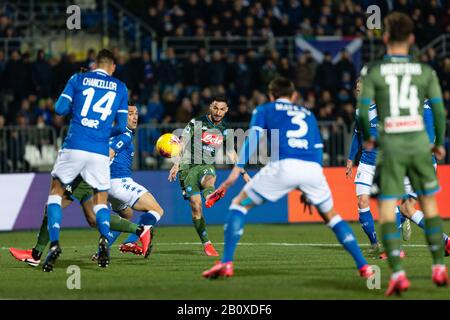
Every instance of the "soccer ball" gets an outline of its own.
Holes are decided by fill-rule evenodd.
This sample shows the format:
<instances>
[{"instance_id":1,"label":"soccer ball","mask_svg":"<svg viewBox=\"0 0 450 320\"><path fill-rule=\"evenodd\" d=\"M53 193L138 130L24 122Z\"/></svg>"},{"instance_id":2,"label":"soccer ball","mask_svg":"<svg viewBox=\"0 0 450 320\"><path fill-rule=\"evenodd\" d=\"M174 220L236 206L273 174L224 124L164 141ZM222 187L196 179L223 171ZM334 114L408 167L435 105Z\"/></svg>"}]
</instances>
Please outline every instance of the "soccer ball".
<instances>
[{"instance_id":1,"label":"soccer ball","mask_svg":"<svg viewBox=\"0 0 450 320\"><path fill-rule=\"evenodd\" d=\"M156 148L161 156L165 157L166 158L171 158L179 155L181 151L181 142L179 138L175 135L170 133L166 133L159 137L159 138L156 143Z\"/></svg>"}]
</instances>

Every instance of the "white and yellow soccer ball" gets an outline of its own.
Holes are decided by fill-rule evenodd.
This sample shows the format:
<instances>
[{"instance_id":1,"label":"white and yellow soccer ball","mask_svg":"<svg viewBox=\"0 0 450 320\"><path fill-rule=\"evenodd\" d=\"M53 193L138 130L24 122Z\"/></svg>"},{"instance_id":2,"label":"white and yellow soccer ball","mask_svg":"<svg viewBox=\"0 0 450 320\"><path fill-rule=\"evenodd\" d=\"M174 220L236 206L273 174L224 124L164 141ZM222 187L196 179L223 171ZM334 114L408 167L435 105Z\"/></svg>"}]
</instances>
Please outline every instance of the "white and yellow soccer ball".
<instances>
[{"instance_id":1,"label":"white and yellow soccer ball","mask_svg":"<svg viewBox=\"0 0 450 320\"><path fill-rule=\"evenodd\" d=\"M166 158L171 158L180 155L181 151L181 142L179 138L175 135L171 133L166 133L159 137L156 143L156 148L160 155Z\"/></svg>"}]
</instances>

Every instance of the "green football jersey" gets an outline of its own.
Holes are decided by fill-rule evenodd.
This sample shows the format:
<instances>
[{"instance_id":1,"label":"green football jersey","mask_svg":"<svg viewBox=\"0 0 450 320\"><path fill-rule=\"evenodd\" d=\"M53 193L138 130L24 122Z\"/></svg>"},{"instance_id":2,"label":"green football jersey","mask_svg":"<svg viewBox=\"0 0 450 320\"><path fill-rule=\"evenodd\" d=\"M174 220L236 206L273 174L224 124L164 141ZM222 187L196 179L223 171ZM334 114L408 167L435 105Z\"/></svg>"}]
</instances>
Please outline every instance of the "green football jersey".
<instances>
[{"instance_id":1,"label":"green football jersey","mask_svg":"<svg viewBox=\"0 0 450 320\"><path fill-rule=\"evenodd\" d=\"M207 164L214 164L215 160L216 152L219 148L223 148L226 138L228 128L225 122L223 121L216 125L211 121L207 115L193 118L183 130L182 139L183 143L185 146L180 164L180 170L184 170L196 165Z\"/></svg>"},{"instance_id":2,"label":"green football jersey","mask_svg":"<svg viewBox=\"0 0 450 320\"><path fill-rule=\"evenodd\" d=\"M433 110L435 122L436 142L437 146L443 145L445 129L445 118L440 85L436 73L429 65L412 61L409 56L391 56L387 55L384 59L365 66L361 72L362 78L362 90L359 102L360 123L366 140L369 136L368 108L374 99L376 104L379 120L378 130L380 147L391 141L397 141L406 145L410 145L414 148L429 148L429 144L421 141L427 141L425 127L423 119L423 102L427 97Z\"/></svg>"}]
</instances>

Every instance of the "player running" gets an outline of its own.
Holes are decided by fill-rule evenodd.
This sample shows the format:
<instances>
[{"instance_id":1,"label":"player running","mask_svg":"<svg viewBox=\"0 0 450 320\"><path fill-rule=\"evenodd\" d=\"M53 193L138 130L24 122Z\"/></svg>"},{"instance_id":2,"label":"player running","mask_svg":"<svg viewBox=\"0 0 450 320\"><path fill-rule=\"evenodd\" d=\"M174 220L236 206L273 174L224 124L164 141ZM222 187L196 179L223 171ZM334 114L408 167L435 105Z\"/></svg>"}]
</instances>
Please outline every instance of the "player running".
<instances>
[{"instance_id":1,"label":"player running","mask_svg":"<svg viewBox=\"0 0 450 320\"><path fill-rule=\"evenodd\" d=\"M442 159L446 153L443 146L445 134L445 116L440 86L435 72L429 65L413 62L408 55L409 47L414 41L413 31L414 25L412 21L406 14L395 12L385 18L385 31L383 39L387 47L387 54L384 59L364 67L362 71L362 93L358 101L360 123L364 136L364 147L370 150L374 148L376 140L379 147L376 172L374 180L379 189L378 201L383 242L392 272L386 295L399 294L409 288L410 283L401 264L400 254L400 236L396 224L395 209L397 200L404 195L404 177L408 176L416 193L425 217L424 228L427 241L433 258L432 281L439 286L448 285L448 272L444 262L444 250L442 238L442 224L434 194L439 190L439 185L430 155L431 148L438 160ZM429 98L429 103L433 112L436 138L435 143L430 145L425 129L423 117L423 103L425 97ZM370 103L375 100L379 121L378 139L371 135L370 130L369 113Z\"/></svg>"},{"instance_id":2,"label":"player running","mask_svg":"<svg viewBox=\"0 0 450 320\"><path fill-rule=\"evenodd\" d=\"M95 214L93 210L93 190L79 175L71 184L67 185L61 205L63 209L67 208L73 201L79 202L88 223L90 227L95 228L96 224ZM25 262L28 266L37 267L40 263L40 259L49 241L48 222L47 213L45 207L43 219L38 235L36 244L32 249L22 250L15 248L8 248L13 257L20 261ZM128 220L133 216L132 209L128 208L118 213L120 215L111 214L110 227L111 231L118 231L135 234L140 237L141 245L149 247L150 241L150 232L145 232L144 225L138 225Z\"/></svg>"},{"instance_id":3,"label":"player running","mask_svg":"<svg viewBox=\"0 0 450 320\"><path fill-rule=\"evenodd\" d=\"M58 115L71 115L70 128L51 172L52 178L51 187L47 203L48 225L51 244L49 251L43 266L44 271L51 272L62 251L59 242L59 236L62 217L62 200L65 190L65 185L70 184L79 174L94 190L93 201L97 227L101 235L99 240L98 247L99 252L98 265L102 267L108 267L110 259L109 254L108 235L110 231L110 214L107 204L107 192L110 187L109 158L109 137L126 131L128 108L128 95L126 85L112 76L115 70L114 55L109 51L103 48L96 57L96 69L92 71L73 75L69 80L63 92L58 99L55 106L55 110ZM116 127L111 127L115 120Z\"/></svg>"},{"instance_id":4,"label":"player running","mask_svg":"<svg viewBox=\"0 0 450 320\"><path fill-rule=\"evenodd\" d=\"M317 209L323 219L335 234L338 240L353 258L361 276L365 278L370 277L373 273L372 269L364 258L350 227L334 210L331 192L322 170L323 145L316 119L312 112L305 108L292 103L295 99L295 89L292 82L284 78L275 78L269 85L270 102L259 106L254 111L250 125L249 136L240 152L239 161L221 187L227 189L234 184L241 171L258 146L259 136L266 129L270 138L271 130L279 130L279 159L273 159L248 182L238 196L233 199L225 226L225 247L221 262L202 274L206 278L229 277L233 275L233 258L236 247L243 233L245 217L249 209L266 201L276 201L296 188L301 189L308 199Z\"/></svg>"},{"instance_id":5,"label":"player running","mask_svg":"<svg viewBox=\"0 0 450 320\"><path fill-rule=\"evenodd\" d=\"M228 103L226 97L222 96L217 96L212 101L209 107L208 114L192 119L184 129L181 140L183 148L182 154L179 160L175 162L170 171L168 181L175 181L178 174L184 200L188 200L191 208L193 224L203 245L204 251L208 256L219 256L209 239L206 228L206 223L202 211L202 195L205 200L205 205L208 209L217 201L225 196L225 190L221 187L215 193L216 172L213 164L216 154L216 150L222 147L228 129L227 125L223 120L228 110ZM235 162L237 157L235 150L233 149L228 151L226 155ZM242 168L240 172L246 182L251 179Z\"/></svg>"},{"instance_id":6,"label":"player running","mask_svg":"<svg viewBox=\"0 0 450 320\"><path fill-rule=\"evenodd\" d=\"M138 123L138 110L136 106L130 104L128 114L127 132L121 134L110 139L110 153L111 163L110 167L111 175L111 188L109 191L109 199L113 211L120 212L129 208L137 211L146 212L141 215L138 223L150 231L150 243L153 239L153 231L154 227L164 214L163 210L150 192L143 186L135 182L132 178L132 166L134 154L134 146L133 141L134 131L137 127ZM120 247L120 251L125 252L132 252L136 254L143 254L146 259L149 256L153 247L152 243L149 246L143 243L143 247L139 247L136 241L140 238L135 234L131 234ZM109 240L110 245L120 236L120 231L113 231Z\"/></svg>"}]
</instances>

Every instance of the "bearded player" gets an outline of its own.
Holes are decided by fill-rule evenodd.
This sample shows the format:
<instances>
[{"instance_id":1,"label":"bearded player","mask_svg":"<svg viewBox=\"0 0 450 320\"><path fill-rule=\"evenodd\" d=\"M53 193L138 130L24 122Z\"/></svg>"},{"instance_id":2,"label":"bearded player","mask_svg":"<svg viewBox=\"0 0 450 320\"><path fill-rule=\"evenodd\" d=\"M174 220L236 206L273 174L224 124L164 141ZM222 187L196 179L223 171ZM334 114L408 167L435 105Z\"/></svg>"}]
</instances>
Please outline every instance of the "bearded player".
<instances>
[{"instance_id":1,"label":"bearded player","mask_svg":"<svg viewBox=\"0 0 450 320\"><path fill-rule=\"evenodd\" d=\"M387 54L383 60L377 61L363 68L362 73L362 93L358 100L360 123L364 137L364 147L370 150L375 148L375 140L379 147L376 172L374 180L379 190L378 202L383 243L392 272L386 295L399 294L409 288L410 283L402 266L400 256L400 236L396 223L395 208L398 200L405 195L404 178L408 176L416 193L425 217L424 226L425 234L432 258L432 281L438 286L448 286L448 270L444 263L444 247L442 239L442 221L439 215L435 194L440 189L430 154L431 149L439 161L444 157L446 152L443 146L445 135L445 114L440 86L436 73L429 65L413 62L408 54L410 45L414 42L414 24L410 17L404 13L394 12L384 19L385 32L383 38L387 48ZM423 102L427 97L433 113L435 129L435 141L431 145L425 129L423 115ZM369 109L373 100L376 104L379 120L378 139L370 134Z\"/></svg>"},{"instance_id":2,"label":"bearded player","mask_svg":"<svg viewBox=\"0 0 450 320\"><path fill-rule=\"evenodd\" d=\"M229 277L233 275L233 267L234 253L238 243L244 231L244 223L249 210L268 201L275 202L293 190L299 188L318 211L325 222L335 234L338 240L351 255L362 277L367 278L374 273L362 254L355 237L350 227L333 208L333 201L330 189L323 172L322 164L323 152L323 145L316 119L312 112L305 108L294 103L296 96L294 84L290 80L283 78L276 78L270 82L269 87L270 102L259 106L255 110L251 119L249 135L241 149L238 163L233 169L226 181L222 184L220 188L228 188L232 186L239 176L241 171L255 151L258 146L260 135L267 131L269 142L273 130L277 130L279 136L278 147L278 160L272 155L269 163L259 171L232 201L224 230L225 246L221 262L202 274L206 278Z\"/></svg>"},{"instance_id":3,"label":"bearded player","mask_svg":"<svg viewBox=\"0 0 450 320\"><path fill-rule=\"evenodd\" d=\"M203 245L204 251L208 256L218 256L217 252L213 246L208 236L205 219L202 210L202 196L205 200L205 206L209 208L225 195L225 189L219 189L215 192L216 173L214 163L216 152L219 148L223 148L224 140L227 134L228 128L224 120L224 118L228 110L228 103L226 97L222 96L217 96L212 101L209 107L207 115L202 116L192 119L183 131L181 140L182 146L182 154L175 162L170 171L168 181L175 181L178 175L182 192L184 199L188 201L191 208L192 220L197 233ZM234 148L227 148L226 157L234 163L238 159ZM251 180L246 171L242 169L240 172L245 181Z\"/></svg>"}]
</instances>

